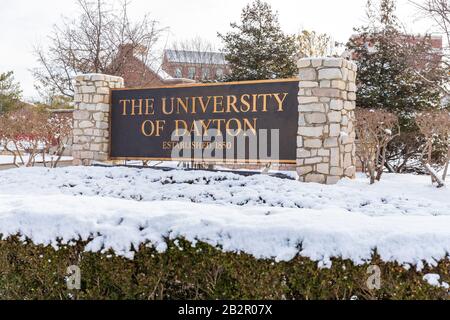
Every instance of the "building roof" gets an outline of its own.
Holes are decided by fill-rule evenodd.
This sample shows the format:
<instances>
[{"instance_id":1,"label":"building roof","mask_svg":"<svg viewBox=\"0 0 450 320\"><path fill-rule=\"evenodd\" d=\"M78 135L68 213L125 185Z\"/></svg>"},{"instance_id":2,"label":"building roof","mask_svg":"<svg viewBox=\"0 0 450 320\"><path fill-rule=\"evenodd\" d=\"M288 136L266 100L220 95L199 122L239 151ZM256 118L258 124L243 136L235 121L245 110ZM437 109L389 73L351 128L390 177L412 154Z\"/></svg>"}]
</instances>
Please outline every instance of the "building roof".
<instances>
[{"instance_id":1,"label":"building roof","mask_svg":"<svg viewBox=\"0 0 450 320\"><path fill-rule=\"evenodd\" d=\"M225 54L218 52L203 52L197 51L177 50L173 50L167 49L169 50L165 50L165 56L168 61L174 63L199 64L205 64L226 65Z\"/></svg>"},{"instance_id":2,"label":"building roof","mask_svg":"<svg viewBox=\"0 0 450 320\"><path fill-rule=\"evenodd\" d=\"M147 63L146 65L149 69L151 71L160 79L163 80L173 80L174 78L165 71L162 68L159 62L157 61L153 61L155 62Z\"/></svg>"}]
</instances>

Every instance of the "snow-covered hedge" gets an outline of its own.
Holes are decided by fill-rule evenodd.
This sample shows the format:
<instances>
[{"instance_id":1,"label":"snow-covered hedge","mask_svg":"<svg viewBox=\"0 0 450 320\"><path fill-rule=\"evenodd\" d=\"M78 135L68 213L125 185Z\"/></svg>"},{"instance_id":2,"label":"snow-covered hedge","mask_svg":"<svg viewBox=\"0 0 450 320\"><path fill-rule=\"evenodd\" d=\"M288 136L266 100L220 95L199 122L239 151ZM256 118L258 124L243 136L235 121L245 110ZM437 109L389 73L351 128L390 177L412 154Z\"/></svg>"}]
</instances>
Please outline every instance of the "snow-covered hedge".
<instances>
[{"instance_id":1,"label":"snow-covered hedge","mask_svg":"<svg viewBox=\"0 0 450 320\"><path fill-rule=\"evenodd\" d=\"M110 253L101 254L85 252L83 243L74 244L55 250L51 247L37 246L30 243L25 244L17 238L12 238L7 241L0 241L0 299L164 299L448 299L449 295L448 289L450 260L442 261L435 268L418 271L414 269L406 269L395 263L385 263L376 258L371 263L379 266L381 273L381 286L379 290L370 290L367 284L370 276L368 264L356 266L349 260L333 259L332 268L319 268L315 262L298 256L287 262L276 262L272 260L256 259L250 255L245 254L227 253L203 243L197 243L195 247L181 239L167 242L167 249L162 253L151 247L140 247L133 260L115 256ZM68 290L66 283L67 266L77 266L81 272L81 290Z\"/></svg>"},{"instance_id":2,"label":"snow-covered hedge","mask_svg":"<svg viewBox=\"0 0 450 320\"><path fill-rule=\"evenodd\" d=\"M371 260L375 250L382 260L414 265L421 269L424 261L432 265L447 257L450 250L450 191L446 189L437 190L430 186L427 177L407 175L387 175L385 180L370 187L365 179L343 181L334 186L311 184L259 175L246 177L230 173L219 173L196 171L188 172L179 170L166 172L160 170L123 168L64 168L53 170L40 168L5 170L0 173L0 233L6 236L20 234L31 239L36 244L56 244L59 238L64 244L79 239L88 242L86 249L94 252L112 249L119 255L133 259L134 249L148 242L161 252L167 249L166 239L185 238L193 243L200 241L219 247L226 252L245 252L257 258L273 258L279 261L288 261L299 255L319 262L319 266L330 266L332 257L340 257L361 264Z\"/></svg>"}]
</instances>

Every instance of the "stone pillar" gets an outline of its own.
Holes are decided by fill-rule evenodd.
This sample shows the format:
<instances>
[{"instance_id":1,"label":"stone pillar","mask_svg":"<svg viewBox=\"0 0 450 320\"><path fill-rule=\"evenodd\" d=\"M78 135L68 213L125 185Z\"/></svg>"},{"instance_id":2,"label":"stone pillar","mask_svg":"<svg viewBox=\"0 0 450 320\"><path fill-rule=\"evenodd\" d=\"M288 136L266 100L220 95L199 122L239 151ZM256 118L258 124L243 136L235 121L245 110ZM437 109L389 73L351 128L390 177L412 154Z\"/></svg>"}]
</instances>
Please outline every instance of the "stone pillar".
<instances>
[{"instance_id":1,"label":"stone pillar","mask_svg":"<svg viewBox=\"0 0 450 320\"><path fill-rule=\"evenodd\" d=\"M91 165L93 161L107 161L109 150L109 122L110 100L110 88L122 88L124 84L123 78L99 74L86 74L75 77L75 98L74 96L75 109L73 115L73 150L72 152L74 165Z\"/></svg>"},{"instance_id":2,"label":"stone pillar","mask_svg":"<svg viewBox=\"0 0 450 320\"><path fill-rule=\"evenodd\" d=\"M297 171L301 181L333 184L345 177L354 178L356 170L355 147L355 133L354 126L355 122L356 78L357 64L341 58L306 58L298 61L300 82L299 87L299 124L297 142Z\"/></svg>"}]
</instances>

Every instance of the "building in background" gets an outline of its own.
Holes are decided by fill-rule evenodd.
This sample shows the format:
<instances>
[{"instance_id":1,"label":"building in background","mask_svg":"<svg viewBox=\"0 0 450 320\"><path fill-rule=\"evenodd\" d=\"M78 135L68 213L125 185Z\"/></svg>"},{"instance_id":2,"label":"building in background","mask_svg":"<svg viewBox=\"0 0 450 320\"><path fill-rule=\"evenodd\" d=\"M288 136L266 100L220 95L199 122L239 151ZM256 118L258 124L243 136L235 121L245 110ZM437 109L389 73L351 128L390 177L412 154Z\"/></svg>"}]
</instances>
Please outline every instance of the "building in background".
<instances>
[{"instance_id":1,"label":"building in background","mask_svg":"<svg viewBox=\"0 0 450 320\"><path fill-rule=\"evenodd\" d=\"M185 78L193 80L197 82L219 81L232 72L225 58L224 54L217 52L205 52L181 50L165 50L163 58L162 69L167 74L176 79Z\"/></svg>"},{"instance_id":2,"label":"building in background","mask_svg":"<svg viewBox=\"0 0 450 320\"><path fill-rule=\"evenodd\" d=\"M174 78L162 69L160 61L146 61L147 53L145 48L135 48L131 45L123 45L120 49L115 61L117 61L117 65L120 66L114 74L124 77L125 87L158 87L195 82L192 80L181 77Z\"/></svg>"}]
</instances>

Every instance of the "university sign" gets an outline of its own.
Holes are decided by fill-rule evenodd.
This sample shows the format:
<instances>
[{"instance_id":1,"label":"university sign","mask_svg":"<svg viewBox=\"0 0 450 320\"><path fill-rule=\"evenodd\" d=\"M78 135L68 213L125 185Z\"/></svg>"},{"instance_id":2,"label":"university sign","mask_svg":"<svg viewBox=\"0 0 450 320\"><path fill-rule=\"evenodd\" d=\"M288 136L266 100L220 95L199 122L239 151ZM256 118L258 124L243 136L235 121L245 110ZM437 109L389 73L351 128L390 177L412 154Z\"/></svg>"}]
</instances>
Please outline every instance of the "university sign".
<instances>
[{"instance_id":1,"label":"university sign","mask_svg":"<svg viewBox=\"0 0 450 320\"><path fill-rule=\"evenodd\" d=\"M94 161L127 160L166 160L222 163L283 164L288 164L287 169L296 168L300 181L333 184L344 178L354 178L356 170L355 121L356 79L357 67L353 62L340 58L305 58L298 61L298 79L205 84L195 84L156 88L124 89L124 78L100 74L88 74L76 76L74 85L75 91L73 121L73 144L72 153L75 165L91 165Z\"/></svg>"},{"instance_id":2,"label":"university sign","mask_svg":"<svg viewBox=\"0 0 450 320\"><path fill-rule=\"evenodd\" d=\"M110 127L110 158L116 160L144 159L149 160L179 160L231 162L229 161L260 163L296 163L296 139L298 127L298 79L284 80L241 82L230 83L191 85L144 89L112 89L111 94Z\"/></svg>"}]
</instances>

